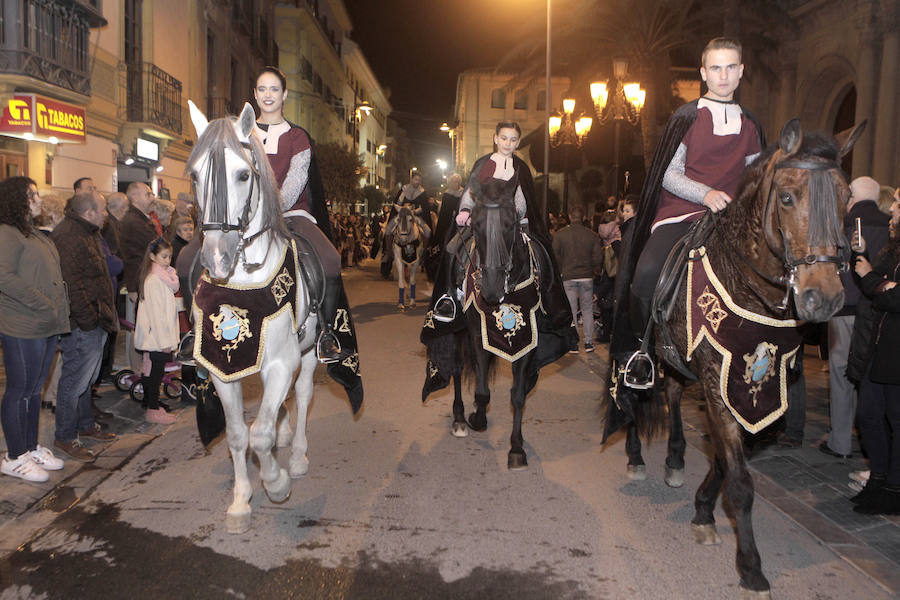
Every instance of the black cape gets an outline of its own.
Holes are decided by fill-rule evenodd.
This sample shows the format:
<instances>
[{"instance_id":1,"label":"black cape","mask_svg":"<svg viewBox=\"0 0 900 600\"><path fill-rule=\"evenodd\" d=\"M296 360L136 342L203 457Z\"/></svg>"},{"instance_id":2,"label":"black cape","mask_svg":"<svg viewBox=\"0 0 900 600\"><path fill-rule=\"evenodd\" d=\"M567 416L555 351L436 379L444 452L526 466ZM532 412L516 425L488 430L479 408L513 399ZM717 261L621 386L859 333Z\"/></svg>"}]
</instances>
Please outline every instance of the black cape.
<instances>
[{"instance_id":1,"label":"black cape","mask_svg":"<svg viewBox=\"0 0 900 600\"><path fill-rule=\"evenodd\" d=\"M536 384L540 368L556 360L572 349L577 348L578 336L574 326L571 309L564 291L559 268L553 252L545 216L541 212L540 203L535 194L533 178L530 168L522 159L514 155L514 169L525 198L529 235L544 248L552 266L552 272L541 292L546 313L537 310L539 340L526 382L526 395ZM426 317L426 323L431 322L433 327L424 326L419 338L427 349L426 379L422 392L423 401L433 392L447 386L454 374L459 373L462 367L458 333L466 329L466 318L458 318L450 323L442 323L432 318L435 303L446 290L440 284L442 277L438 276ZM470 193L477 194L482 186L476 175L485 161L490 159L490 154L477 159L472 168L467 187ZM451 261L441 260L442 268ZM455 232L451 226L450 238Z\"/></svg>"},{"instance_id":2,"label":"black cape","mask_svg":"<svg viewBox=\"0 0 900 600\"><path fill-rule=\"evenodd\" d=\"M651 233L651 228L657 212L663 177L682 140L696 120L698 111L698 99L680 106L669 119L656 148L642 188L637 214L632 220L632 226L622 233L621 249L614 289L614 303L613 326L609 353L611 366L609 372L610 384L617 376L615 364L623 364L631 354L640 348L640 341L634 334L630 319L630 289L637 261ZM618 384L619 397L613 402L608 402L609 409L603 441L620 427L633 419L629 404L638 391ZM765 148L765 141L762 127L756 117L742 107L743 112L755 125L760 136L760 148Z\"/></svg>"}]
</instances>

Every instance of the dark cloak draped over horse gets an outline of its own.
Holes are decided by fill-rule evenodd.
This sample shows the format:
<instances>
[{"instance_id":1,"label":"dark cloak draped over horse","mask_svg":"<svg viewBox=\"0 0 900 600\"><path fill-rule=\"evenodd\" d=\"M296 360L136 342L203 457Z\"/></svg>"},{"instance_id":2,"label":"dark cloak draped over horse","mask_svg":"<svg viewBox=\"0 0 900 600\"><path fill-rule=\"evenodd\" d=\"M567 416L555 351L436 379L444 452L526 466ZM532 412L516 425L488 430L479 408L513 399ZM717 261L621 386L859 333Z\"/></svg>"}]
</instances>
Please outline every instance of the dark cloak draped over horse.
<instances>
[{"instance_id":1,"label":"dark cloak draped over horse","mask_svg":"<svg viewBox=\"0 0 900 600\"><path fill-rule=\"evenodd\" d=\"M208 121L193 103L189 104L198 139L187 164L201 214L202 244L198 259L205 270L194 291L192 309L195 330L194 359L208 370L224 409L228 444L234 465L235 478L233 502L226 513L226 529L233 534L246 531L250 525L252 487L247 476L247 444L257 453L265 491L273 502L284 502L291 492L291 479L305 474L308 468L306 427L307 411L313 392L313 376L317 360L314 348L317 322L310 285L301 268L299 247L287 230L281 212L277 184L261 145L252 134L255 113L248 103L237 120L230 118ZM250 428L245 424L241 379L258 371L263 381L263 394L258 415ZM299 367L295 385L298 425L292 434L287 418L275 421ZM288 470L281 468L271 452L274 444L293 446ZM347 390L355 413L363 396L360 386L358 396Z\"/></svg>"},{"instance_id":2,"label":"dark cloak draped over horse","mask_svg":"<svg viewBox=\"0 0 900 600\"><path fill-rule=\"evenodd\" d=\"M714 457L709 471L696 494L692 528L695 540L702 544L719 544L712 512L721 491L734 513L738 542L736 563L745 597L769 598L770 584L763 574L752 527L753 482L746 465L742 431L757 432L777 419L786 409L788 379L800 344L799 321L826 321L843 305L843 290L838 271L848 267L849 245L841 230L849 189L838 160L851 150L865 123L834 138L816 133L804 135L796 118L785 125L777 145L766 150L744 173L737 198L723 212L706 214L671 252L656 289L652 310L656 354L667 374L649 390L631 389L624 384L624 364L614 363L607 401L606 437L623 423L634 422L640 432L653 433L669 422L670 433L666 482L678 487L683 481L685 443L680 412L680 397L687 382L701 381Z\"/></svg>"},{"instance_id":3,"label":"dark cloak draped over horse","mask_svg":"<svg viewBox=\"0 0 900 600\"><path fill-rule=\"evenodd\" d=\"M511 391L514 420L508 462L509 469L521 469L527 466L520 423L526 396L537 383L539 368L557 359L573 347L576 336L568 308L564 317L565 325L561 327L554 322L550 307L560 301L553 299L554 289L562 289L551 253L536 238L523 230L516 213L514 195L523 178L516 176L507 182L493 179L472 191L475 202L470 221L471 237L462 245L469 258L463 284L464 319L458 319L452 323L442 323L433 318L434 297L423 328L422 340L427 346L428 360L422 398L454 381L454 393L452 435L459 437L467 436L467 426L479 432L487 428L486 412L490 398L490 373L492 365L498 356L512 362L513 384ZM475 410L466 421L462 397L461 375L464 369L476 375ZM463 321L463 329L453 323Z\"/></svg>"}]
</instances>

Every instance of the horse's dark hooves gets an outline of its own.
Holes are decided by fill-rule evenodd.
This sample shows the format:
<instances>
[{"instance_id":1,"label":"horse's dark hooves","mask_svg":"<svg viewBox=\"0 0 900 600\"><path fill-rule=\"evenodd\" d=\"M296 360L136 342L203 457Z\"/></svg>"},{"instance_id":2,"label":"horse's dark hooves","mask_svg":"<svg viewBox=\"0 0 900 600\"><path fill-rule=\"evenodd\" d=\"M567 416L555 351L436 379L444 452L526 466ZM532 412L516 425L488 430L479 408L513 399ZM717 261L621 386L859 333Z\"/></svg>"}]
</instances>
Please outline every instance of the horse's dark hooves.
<instances>
[{"instance_id":1,"label":"horse's dark hooves","mask_svg":"<svg viewBox=\"0 0 900 600\"><path fill-rule=\"evenodd\" d=\"M627 467L627 474L630 479L638 481L644 480L647 478L646 465L633 465L629 464Z\"/></svg>"},{"instance_id":2,"label":"horse's dark hooves","mask_svg":"<svg viewBox=\"0 0 900 600\"><path fill-rule=\"evenodd\" d=\"M771 594L770 590L763 590L759 591L755 590L751 590L741 587L741 600L771 600Z\"/></svg>"},{"instance_id":3,"label":"horse's dark hooves","mask_svg":"<svg viewBox=\"0 0 900 600\"><path fill-rule=\"evenodd\" d=\"M485 413L474 412L469 415L468 421L469 427L475 431L481 432L487 430L487 419Z\"/></svg>"},{"instance_id":4,"label":"horse's dark hooves","mask_svg":"<svg viewBox=\"0 0 900 600\"><path fill-rule=\"evenodd\" d=\"M665 475L664 479L666 484L670 487L677 488L682 487L684 483L684 469L676 469L665 466Z\"/></svg>"},{"instance_id":5,"label":"horse's dark hooves","mask_svg":"<svg viewBox=\"0 0 900 600\"><path fill-rule=\"evenodd\" d=\"M691 529L695 542L702 545L719 545L722 541L716 530L715 524L699 524L691 523Z\"/></svg>"},{"instance_id":6,"label":"horse's dark hooves","mask_svg":"<svg viewBox=\"0 0 900 600\"><path fill-rule=\"evenodd\" d=\"M508 457L508 470L523 470L527 468L527 459L524 451L520 452L510 451Z\"/></svg>"},{"instance_id":7,"label":"horse's dark hooves","mask_svg":"<svg viewBox=\"0 0 900 600\"><path fill-rule=\"evenodd\" d=\"M468 429L467 424L463 421L454 421L451 430L451 434L455 437L459 437L459 438L468 436Z\"/></svg>"}]
</instances>

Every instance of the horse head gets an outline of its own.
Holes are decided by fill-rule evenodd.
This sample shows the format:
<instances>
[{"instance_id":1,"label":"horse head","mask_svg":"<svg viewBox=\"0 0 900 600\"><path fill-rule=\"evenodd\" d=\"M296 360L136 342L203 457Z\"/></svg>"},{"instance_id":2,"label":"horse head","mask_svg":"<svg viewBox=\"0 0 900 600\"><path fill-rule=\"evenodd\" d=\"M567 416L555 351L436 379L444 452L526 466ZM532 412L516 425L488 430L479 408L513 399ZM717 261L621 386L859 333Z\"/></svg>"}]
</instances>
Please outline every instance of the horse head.
<instances>
[{"instance_id":1,"label":"horse head","mask_svg":"<svg viewBox=\"0 0 900 600\"><path fill-rule=\"evenodd\" d=\"M418 235L416 228L416 224L413 212L409 205L395 205L398 214L395 218L396 224L393 230L395 243L401 246L411 243Z\"/></svg>"},{"instance_id":2,"label":"horse head","mask_svg":"<svg viewBox=\"0 0 900 600\"><path fill-rule=\"evenodd\" d=\"M849 245L842 228L850 188L838 163L850 150L863 131L866 122L833 137L819 133L803 134L798 119L792 119L783 128L777 146L765 163L765 175L758 191L763 197L765 207L761 219L765 242L770 252L763 264L767 262L769 271L783 271L776 280L787 288L787 294L793 294L797 317L802 320L827 321L844 303L844 291L838 272L848 269Z\"/></svg>"},{"instance_id":3,"label":"horse head","mask_svg":"<svg viewBox=\"0 0 900 600\"><path fill-rule=\"evenodd\" d=\"M284 227L279 204L279 195L271 169L263 149L253 133L255 112L247 102L238 118L229 117L209 121L193 103L189 101L191 118L199 138L187 161L186 172L190 177L199 209L203 239L200 260L213 279L226 280L232 276L238 263L239 256L245 258L245 249L261 234L272 230L283 234Z\"/></svg>"},{"instance_id":4,"label":"horse head","mask_svg":"<svg viewBox=\"0 0 900 600\"><path fill-rule=\"evenodd\" d=\"M471 221L480 275L480 287L481 295L488 304L496 304L501 302L509 288L516 242L521 239L515 204L515 191L518 185L517 176L507 181L492 179L482 185L479 191L474 193L475 204L472 210Z\"/></svg>"}]
</instances>

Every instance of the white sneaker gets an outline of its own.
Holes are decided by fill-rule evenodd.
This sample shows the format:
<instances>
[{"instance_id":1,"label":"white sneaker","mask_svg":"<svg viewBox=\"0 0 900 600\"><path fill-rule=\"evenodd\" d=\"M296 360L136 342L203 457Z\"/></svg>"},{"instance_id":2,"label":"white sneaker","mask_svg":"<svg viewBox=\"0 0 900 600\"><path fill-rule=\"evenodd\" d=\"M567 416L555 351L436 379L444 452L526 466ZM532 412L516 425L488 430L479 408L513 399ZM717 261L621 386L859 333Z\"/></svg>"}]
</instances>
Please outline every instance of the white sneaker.
<instances>
[{"instance_id":1,"label":"white sneaker","mask_svg":"<svg viewBox=\"0 0 900 600\"><path fill-rule=\"evenodd\" d=\"M49 474L40 466L34 463L31 457L30 453L25 453L14 460L10 460L7 455L2 460L2 464L0 464L0 471L4 474L19 478L28 481L37 483L49 481Z\"/></svg>"},{"instance_id":2,"label":"white sneaker","mask_svg":"<svg viewBox=\"0 0 900 600\"><path fill-rule=\"evenodd\" d=\"M47 448L37 445L35 450L33 450L30 454L32 461L45 470L60 470L64 468L64 462L61 458L57 457Z\"/></svg>"}]
</instances>

